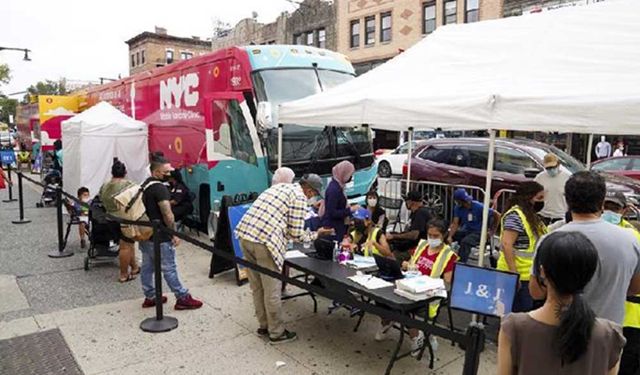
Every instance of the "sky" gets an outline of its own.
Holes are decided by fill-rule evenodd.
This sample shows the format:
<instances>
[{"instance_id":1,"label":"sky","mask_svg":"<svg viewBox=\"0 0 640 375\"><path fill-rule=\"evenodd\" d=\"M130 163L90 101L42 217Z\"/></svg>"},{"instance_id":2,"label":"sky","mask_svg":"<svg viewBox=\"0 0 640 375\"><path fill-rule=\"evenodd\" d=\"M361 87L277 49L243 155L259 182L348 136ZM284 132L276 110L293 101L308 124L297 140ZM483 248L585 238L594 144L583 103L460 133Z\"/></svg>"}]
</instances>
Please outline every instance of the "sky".
<instances>
[{"instance_id":1,"label":"sky","mask_svg":"<svg viewBox=\"0 0 640 375\"><path fill-rule=\"evenodd\" d=\"M170 35L189 37L198 35L203 39L211 37L214 21L219 20L234 25L243 18L251 17L253 11L257 12L259 22L272 22L283 11L293 12L298 6L286 0L154 0L111 0L107 1L49 0L3 0L0 27L0 47L30 48L30 62L23 61L23 52L0 50L0 63L7 63L12 71L12 80L8 85L0 85L0 92L7 94L23 91L32 84L45 79L57 80L64 77L70 80L98 81L100 77L117 78L120 73L124 77L128 75L128 47L124 42L143 31L154 31L155 26L165 27ZM12 98L22 98L18 94Z\"/></svg>"}]
</instances>

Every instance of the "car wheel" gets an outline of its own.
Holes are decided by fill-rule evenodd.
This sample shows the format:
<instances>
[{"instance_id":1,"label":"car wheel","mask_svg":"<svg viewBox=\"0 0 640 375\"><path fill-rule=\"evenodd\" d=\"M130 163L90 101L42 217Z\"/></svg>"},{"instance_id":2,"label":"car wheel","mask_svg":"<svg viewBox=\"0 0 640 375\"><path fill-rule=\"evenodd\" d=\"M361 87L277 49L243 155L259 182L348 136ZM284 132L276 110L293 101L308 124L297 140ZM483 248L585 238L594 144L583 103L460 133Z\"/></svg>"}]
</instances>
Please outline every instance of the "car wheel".
<instances>
[{"instance_id":1,"label":"car wheel","mask_svg":"<svg viewBox=\"0 0 640 375\"><path fill-rule=\"evenodd\" d=\"M383 161L379 163L378 168L378 174L380 177L387 178L391 176L392 174L392 170L390 165L387 161Z\"/></svg>"},{"instance_id":2,"label":"car wheel","mask_svg":"<svg viewBox=\"0 0 640 375\"><path fill-rule=\"evenodd\" d=\"M448 194L444 191L439 192L430 192L426 193L423 197L423 204L431 210L432 212L440 217L447 219L446 214L450 204L448 200Z\"/></svg>"}]
</instances>

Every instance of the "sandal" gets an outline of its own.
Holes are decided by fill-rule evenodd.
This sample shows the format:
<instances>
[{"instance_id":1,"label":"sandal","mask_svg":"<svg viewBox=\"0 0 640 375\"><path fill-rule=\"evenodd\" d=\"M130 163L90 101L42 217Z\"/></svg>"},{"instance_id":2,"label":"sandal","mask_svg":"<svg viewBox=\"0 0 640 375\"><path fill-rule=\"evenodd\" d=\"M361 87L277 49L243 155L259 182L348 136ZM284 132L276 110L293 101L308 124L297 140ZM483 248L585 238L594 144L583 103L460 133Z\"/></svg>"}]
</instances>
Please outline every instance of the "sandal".
<instances>
[{"instance_id":1,"label":"sandal","mask_svg":"<svg viewBox=\"0 0 640 375\"><path fill-rule=\"evenodd\" d=\"M134 275L130 274L124 279L120 278L119 281L120 283L124 283L135 280L137 278Z\"/></svg>"},{"instance_id":2,"label":"sandal","mask_svg":"<svg viewBox=\"0 0 640 375\"><path fill-rule=\"evenodd\" d=\"M133 276L140 274L141 270L141 268L139 267L134 270L132 268L131 275L135 275Z\"/></svg>"}]
</instances>

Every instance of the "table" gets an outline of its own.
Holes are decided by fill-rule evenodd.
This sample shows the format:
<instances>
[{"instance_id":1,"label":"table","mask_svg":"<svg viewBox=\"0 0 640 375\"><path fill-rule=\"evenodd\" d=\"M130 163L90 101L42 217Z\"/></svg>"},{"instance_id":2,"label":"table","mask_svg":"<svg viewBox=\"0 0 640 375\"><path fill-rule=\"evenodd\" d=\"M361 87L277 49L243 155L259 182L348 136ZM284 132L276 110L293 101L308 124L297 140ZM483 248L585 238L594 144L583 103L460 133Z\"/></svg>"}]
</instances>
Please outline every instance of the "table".
<instances>
[{"instance_id":1,"label":"table","mask_svg":"<svg viewBox=\"0 0 640 375\"><path fill-rule=\"evenodd\" d=\"M356 270L329 260L321 260L309 257L296 258L286 259L285 265L302 273L305 282L309 283L309 276L313 276L322 282L324 288L332 298L346 304L353 303L355 298L354 294L359 295L362 302L382 306L406 316L411 317L423 313L427 316L427 305L431 302L444 299L440 297L436 297L422 301L413 301L393 293L396 286L392 286L370 290L348 279L348 277L356 275ZM400 359L409 356L410 352L400 355L398 354L402 345L406 331L406 326L402 323L399 329L400 335L399 339L386 370L385 374L389 374L395 362ZM290 299L308 295L314 300L314 312L317 312L317 303L314 292L309 291L302 293L283 297L283 299ZM425 343L421 349L418 360L422 357L424 350L428 347L430 355L430 368L433 368L434 353L425 336ZM432 325L427 321L419 321L426 327ZM360 317L357 327L362 319L364 312ZM301 251L309 252L308 248L304 250L297 248Z\"/></svg>"}]
</instances>

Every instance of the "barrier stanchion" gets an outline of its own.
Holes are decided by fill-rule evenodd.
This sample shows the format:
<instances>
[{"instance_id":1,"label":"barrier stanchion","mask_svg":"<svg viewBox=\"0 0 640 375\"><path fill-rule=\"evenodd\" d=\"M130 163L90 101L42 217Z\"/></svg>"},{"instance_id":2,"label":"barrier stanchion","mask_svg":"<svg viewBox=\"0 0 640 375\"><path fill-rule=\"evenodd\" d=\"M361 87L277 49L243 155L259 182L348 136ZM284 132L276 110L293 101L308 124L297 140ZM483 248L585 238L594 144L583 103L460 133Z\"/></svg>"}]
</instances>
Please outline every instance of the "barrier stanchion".
<instances>
[{"instance_id":1,"label":"barrier stanchion","mask_svg":"<svg viewBox=\"0 0 640 375\"><path fill-rule=\"evenodd\" d=\"M159 236L160 232L160 220L153 220L153 234L154 256L155 293L156 316L153 318L148 318L141 322L140 327L143 331L155 333L166 332L175 329L178 325L178 321L176 318L168 316L164 316L163 312L162 293L161 257L160 244L160 240Z\"/></svg>"},{"instance_id":2,"label":"barrier stanchion","mask_svg":"<svg viewBox=\"0 0 640 375\"><path fill-rule=\"evenodd\" d=\"M469 326L467 333L468 345L465 352L465 358L463 370L463 375L475 375L478 373L480 356L484 346L485 336L485 331L482 323L472 322Z\"/></svg>"},{"instance_id":3,"label":"barrier stanchion","mask_svg":"<svg viewBox=\"0 0 640 375\"><path fill-rule=\"evenodd\" d=\"M71 251L65 251L66 243L64 242L63 227L62 199L62 188L57 186L56 191L56 208L57 218L58 240L58 251L54 250L49 252L48 256L52 258L62 258L69 257L75 254Z\"/></svg>"},{"instance_id":4,"label":"barrier stanchion","mask_svg":"<svg viewBox=\"0 0 640 375\"><path fill-rule=\"evenodd\" d=\"M23 176L21 172L18 172L18 186L19 192L18 190L19 200L19 220L13 220L12 223L15 224L23 224L30 223L31 221L27 219L24 218L24 205L23 182Z\"/></svg>"},{"instance_id":5,"label":"barrier stanchion","mask_svg":"<svg viewBox=\"0 0 640 375\"><path fill-rule=\"evenodd\" d=\"M3 200L3 202L8 203L17 201L17 199L13 198L12 183L13 182L12 177L12 170L11 165L9 165L7 171L8 190L9 194L9 198L5 200Z\"/></svg>"}]
</instances>

